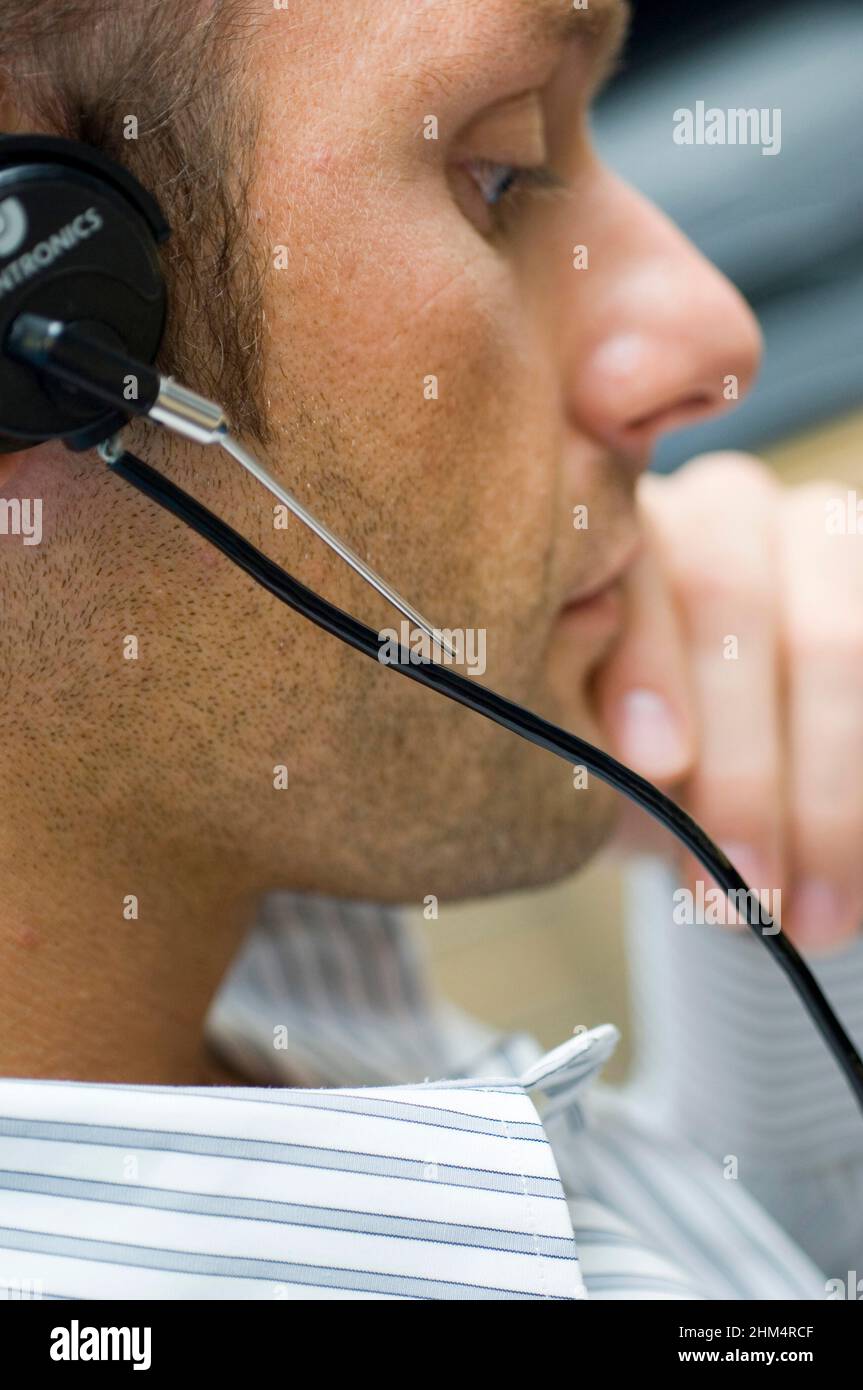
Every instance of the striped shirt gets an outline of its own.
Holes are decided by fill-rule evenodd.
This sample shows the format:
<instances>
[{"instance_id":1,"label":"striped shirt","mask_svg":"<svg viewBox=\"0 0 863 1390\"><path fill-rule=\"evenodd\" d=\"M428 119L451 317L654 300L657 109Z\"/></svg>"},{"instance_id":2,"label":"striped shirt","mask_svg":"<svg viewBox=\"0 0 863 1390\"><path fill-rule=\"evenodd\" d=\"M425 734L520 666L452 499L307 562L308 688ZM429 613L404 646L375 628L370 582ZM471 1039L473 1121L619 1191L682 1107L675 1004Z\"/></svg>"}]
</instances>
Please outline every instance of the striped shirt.
<instances>
[{"instance_id":1,"label":"striped shirt","mask_svg":"<svg viewBox=\"0 0 863 1390\"><path fill-rule=\"evenodd\" d=\"M670 924L671 887L654 865L633 872L631 956L640 1063L633 1084L616 1091L597 1080L619 1037L609 1024L581 1032L547 1055L527 1037L501 1037L433 995L426 983L421 954L403 915L391 909L283 894L270 897L211 1011L207 1034L220 1055L251 1082L248 1087L182 1088L0 1080L0 1295L63 1298L819 1299L863 1257L863 1143L854 1102L784 978L749 936ZM819 968L822 983L858 1040L863 1034L863 951L859 944Z\"/></svg>"}]
</instances>

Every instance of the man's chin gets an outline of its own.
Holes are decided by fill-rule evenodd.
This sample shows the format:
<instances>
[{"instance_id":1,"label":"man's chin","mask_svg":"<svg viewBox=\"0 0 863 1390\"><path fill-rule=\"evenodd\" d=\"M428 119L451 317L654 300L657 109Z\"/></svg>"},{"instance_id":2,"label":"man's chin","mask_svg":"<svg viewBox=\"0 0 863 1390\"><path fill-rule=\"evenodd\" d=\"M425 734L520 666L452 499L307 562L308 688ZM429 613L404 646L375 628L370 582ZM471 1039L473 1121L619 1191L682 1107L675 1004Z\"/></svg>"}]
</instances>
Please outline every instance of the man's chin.
<instances>
[{"instance_id":1,"label":"man's chin","mask_svg":"<svg viewBox=\"0 0 863 1390\"><path fill-rule=\"evenodd\" d=\"M464 896L478 896L531 890L551 885L571 876L584 867L608 842L614 830L618 813L617 799L609 788L594 783L589 792L579 793L590 801L588 813L570 821L562 820L551 825L541 837L527 836L522 826L513 837L512 852L498 857L492 872L478 876L474 874L474 891Z\"/></svg>"},{"instance_id":2,"label":"man's chin","mask_svg":"<svg viewBox=\"0 0 863 1390\"><path fill-rule=\"evenodd\" d=\"M588 785L576 785L576 770L560 765L563 776L573 779L565 797L554 809L545 802L533 817L527 812L514 821L503 822L496 806L497 816L488 816L439 847L417 882L414 869L408 870L401 889L393 897L407 903L432 892L444 900L455 901L475 899L547 887L573 875L607 844L615 828L619 810L619 800L612 790L591 776Z\"/></svg>"}]
</instances>

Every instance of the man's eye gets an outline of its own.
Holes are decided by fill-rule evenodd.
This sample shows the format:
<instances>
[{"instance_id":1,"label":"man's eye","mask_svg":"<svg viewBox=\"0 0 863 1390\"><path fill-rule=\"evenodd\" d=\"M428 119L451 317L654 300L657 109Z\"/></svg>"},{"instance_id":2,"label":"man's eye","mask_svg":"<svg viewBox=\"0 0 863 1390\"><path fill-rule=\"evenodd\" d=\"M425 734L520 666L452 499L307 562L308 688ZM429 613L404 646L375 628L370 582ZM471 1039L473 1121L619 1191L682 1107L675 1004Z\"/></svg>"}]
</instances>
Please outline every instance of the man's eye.
<instances>
[{"instance_id":1,"label":"man's eye","mask_svg":"<svg viewBox=\"0 0 863 1390\"><path fill-rule=\"evenodd\" d=\"M465 161L465 167L474 180L486 206L493 207L501 203L505 197L520 188L546 183L550 171L540 168L529 168L480 159Z\"/></svg>"},{"instance_id":2,"label":"man's eye","mask_svg":"<svg viewBox=\"0 0 863 1390\"><path fill-rule=\"evenodd\" d=\"M483 235L490 236L496 231L507 230L508 214L517 207L520 194L542 189L567 191L567 183L545 165L524 166L477 158L462 161L457 167L458 178L455 184L457 200L465 213Z\"/></svg>"}]
</instances>

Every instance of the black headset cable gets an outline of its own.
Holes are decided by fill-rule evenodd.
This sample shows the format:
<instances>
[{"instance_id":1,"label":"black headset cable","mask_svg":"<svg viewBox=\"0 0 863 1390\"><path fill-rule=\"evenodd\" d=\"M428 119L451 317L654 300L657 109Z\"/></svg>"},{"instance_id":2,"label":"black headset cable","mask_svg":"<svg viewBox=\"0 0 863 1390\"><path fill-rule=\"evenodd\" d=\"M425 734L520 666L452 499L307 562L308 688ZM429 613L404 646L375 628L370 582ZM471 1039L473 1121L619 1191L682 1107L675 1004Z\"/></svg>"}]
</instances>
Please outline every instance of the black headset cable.
<instances>
[{"instance_id":1,"label":"black headset cable","mask_svg":"<svg viewBox=\"0 0 863 1390\"><path fill-rule=\"evenodd\" d=\"M652 784L600 749L446 666L417 656L400 645L398 661L390 659L389 646L375 631L303 585L202 504L135 455L125 450L108 459L108 466L125 481L175 516L221 551L255 581L303 617L361 653L452 700L576 766L583 766L645 810L688 848L736 906L745 904L747 923L785 973L841 1069L859 1105L863 1111L863 1060L800 954L774 922L729 859L684 810ZM388 658L380 660L385 644Z\"/></svg>"}]
</instances>

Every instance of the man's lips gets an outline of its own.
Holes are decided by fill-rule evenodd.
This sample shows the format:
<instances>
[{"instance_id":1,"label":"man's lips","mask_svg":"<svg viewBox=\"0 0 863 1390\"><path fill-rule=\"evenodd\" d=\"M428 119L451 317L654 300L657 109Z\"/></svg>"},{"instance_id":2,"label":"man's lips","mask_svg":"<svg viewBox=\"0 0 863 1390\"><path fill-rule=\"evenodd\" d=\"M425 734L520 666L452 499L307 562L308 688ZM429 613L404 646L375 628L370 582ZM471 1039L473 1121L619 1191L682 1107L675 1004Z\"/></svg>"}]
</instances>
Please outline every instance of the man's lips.
<instances>
[{"instance_id":1,"label":"man's lips","mask_svg":"<svg viewBox=\"0 0 863 1390\"><path fill-rule=\"evenodd\" d=\"M630 543L620 549L614 561L605 567L600 577L572 589L569 596L562 605L558 615L558 622L564 630L577 636L580 648L586 646L596 653L607 649L608 644L616 639L624 624L626 612L624 581L640 550L640 543Z\"/></svg>"},{"instance_id":2,"label":"man's lips","mask_svg":"<svg viewBox=\"0 0 863 1390\"><path fill-rule=\"evenodd\" d=\"M586 610L608 597L620 596L622 581L635 562L641 550L641 543L638 537L619 547L616 557L612 563L606 566L600 578L592 578L590 582L575 587L564 600L561 611L565 614L576 613L580 610Z\"/></svg>"}]
</instances>

